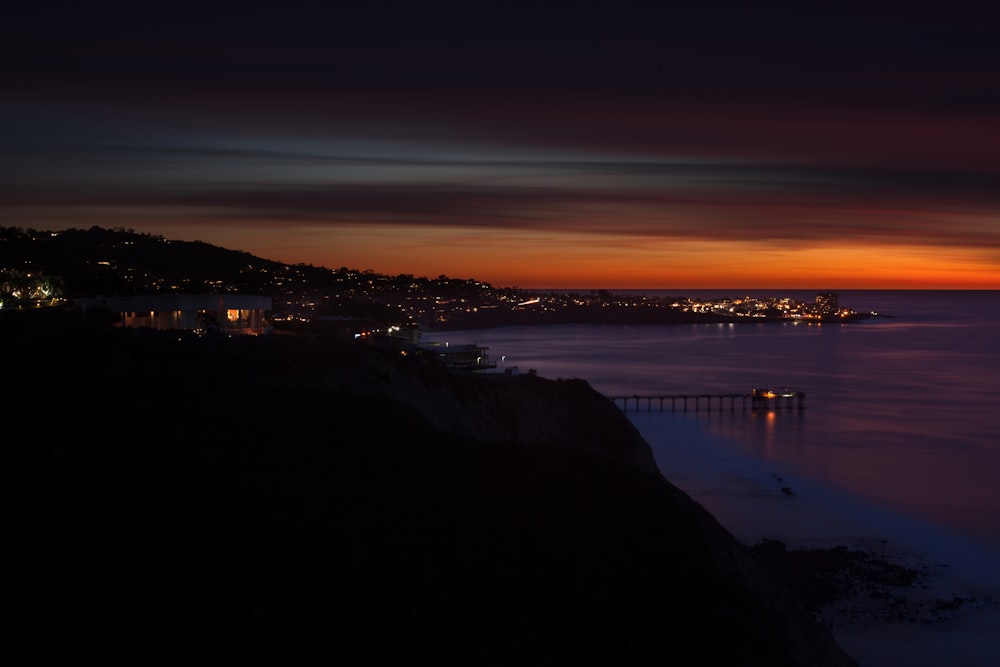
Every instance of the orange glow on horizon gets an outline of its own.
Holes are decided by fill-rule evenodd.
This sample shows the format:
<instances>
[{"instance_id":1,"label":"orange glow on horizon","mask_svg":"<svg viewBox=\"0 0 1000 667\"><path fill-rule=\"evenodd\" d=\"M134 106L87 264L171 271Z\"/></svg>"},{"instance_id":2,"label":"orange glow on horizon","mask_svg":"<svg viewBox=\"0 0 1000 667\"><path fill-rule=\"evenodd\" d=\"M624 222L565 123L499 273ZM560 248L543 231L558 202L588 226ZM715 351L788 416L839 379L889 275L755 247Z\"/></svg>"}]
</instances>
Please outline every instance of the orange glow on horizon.
<instances>
[{"instance_id":1,"label":"orange glow on horizon","mask_svg":"<svg viewBox=\"0 0 1000 667\"><path fill-rule=\"evenodd\" d=\"M330 255L355 258L354 268L370 268L378 273L475 278L499 287L652 289L659 288L798 288L828 285L840 289L1000 289L1000 276L990 250L981 248L944 249L915 246L832 246L793 248L777 248L756 242L700 241L673 242L660 239L606 239L589 236L518 233L517 237L505 239L496 234L445 235L446 239L410 232L409 238L396 236L396 243L374 244L369 236L354 239L354 244L337 243L335 254L321 244L312 249L310 263L336 268L345 262L328 260Z\"/></svg>"},{"instance_id":2,"label":"orange glow on horizon","mask_svg":"<svg viewBox=\"0 0 1000 667\"><path fill-rule=\"evenodd\" d=\"M496 286L535 289L704 289L744 287L754 289L1000 289L1000 259L994 249L982 247L935 247L916 245L815 244L804 241L796 245L770 243L766 241L691 240L542 231L463 228L358 225L349 227L297 229L251 226L240 233L211 227L197 228L187 225L168 238L193 238L275 261L310 264L334 269L344 267L392 275L403 274L434 277L473 278Z\"/></svg>"}]
</instances>

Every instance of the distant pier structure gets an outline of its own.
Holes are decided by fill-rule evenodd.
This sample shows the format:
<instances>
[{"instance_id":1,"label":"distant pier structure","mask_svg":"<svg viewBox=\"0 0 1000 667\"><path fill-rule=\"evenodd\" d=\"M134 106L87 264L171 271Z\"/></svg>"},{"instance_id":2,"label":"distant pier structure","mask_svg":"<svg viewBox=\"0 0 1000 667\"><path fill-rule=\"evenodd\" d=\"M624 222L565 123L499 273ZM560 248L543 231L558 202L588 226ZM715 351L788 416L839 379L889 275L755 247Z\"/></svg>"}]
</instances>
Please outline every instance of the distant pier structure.
<instances>
[{"instance_id":1,"label":"distant pier structure","mask_svg":"<svg viewBox=\"0 0 1000 667\"><path fill-rule=\"evenodd\" d=\"M630 405L634 405L634 411L670 410L675 411L701 410L712 411L714 406L718 411L755 410L803 410L805 406L805 393L795 388L783 387L779 388L754 388L748 393L708 394L674 394L620 395L607 397L626 412L630 412Z\"/></svg>"}]
</instances>

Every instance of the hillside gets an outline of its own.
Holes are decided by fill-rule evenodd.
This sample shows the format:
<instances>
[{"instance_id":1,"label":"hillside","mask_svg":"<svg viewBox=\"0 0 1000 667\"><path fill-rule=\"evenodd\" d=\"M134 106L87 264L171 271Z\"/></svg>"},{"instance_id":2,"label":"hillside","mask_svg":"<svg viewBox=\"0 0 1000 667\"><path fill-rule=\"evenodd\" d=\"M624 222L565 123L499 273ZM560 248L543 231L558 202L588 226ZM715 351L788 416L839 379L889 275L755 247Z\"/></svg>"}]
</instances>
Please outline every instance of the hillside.
<instances>
[{"instance_id":1,"label":"hillside","mask_svg":"<svg viewBox=\"0 0 1000 667\"><path fill-rule=\"evenodd\" d=\"M55 312L1 314L8 380L2 388L7 432L23 434L6 442L4 454L15 511L8 537L16 577L6 599L18 618L10 634L41 658L72 654L143 662L191 656L244 663L445 664L530 664L853 665L805 610L707 512L656 473L648 447L624 416L582 381L453 375L433 365L331 340L286 337L211 340L115 330Z\"/></svg>"},{"instance_id":2,"label":"hillside","mask_svg":"<svg viewBox=\"0 0 1000 667\"><path fill-rule=\"evenodd\" d=\"M385 324L432 323L443 314L438 304L448 304L446 311L464 312L467 304L495 303L499 299L516 302L515 290L499 289L472 279L414 277L407 274L387 275L345 267L334 269L301 264L291 265L198 241L179 241L123 229L92 228L51 231L0 227L0 307L6 296L13 305L19 300L12 296L19 283L31 283L24 274L54 277L61 290L59 296L70 300L103 296L148 295L170 293L239 293L272 296L276 321L309 320L317 316L336 315L371 318Z\"/></svg>"},{"instance_id":3,"label":"hillside","mask_svg":"<svg viewBox=\"0 0 1000 667\"><path fill-rule=\"evenodd\" d=\"M0 269L42 272L62 276L69 298L153 292L158 290L200 292L207 291L214 286L230 286L249 293L262 286L260 272L274 272L284 265L239 251L231 250L196 241L172 241L160 236L136 233L130 230L94 227L87 229L73 229L57 232L0 227Z\"/></svg>"},{"instance_id":4,"label":"hillside","mask_svg":"<svg viewBox=\"0 0 1000 667\"><path fill-rule=\"evenodd\" d=\"M836 293L819 293L815 302L802 302L782 297L714 297L709 299L659 295L615 294L603 289L580 292L533 291L512 287L496 287L473 278L419 277L408 274L388 275L342 267L337 270L300 264L289 265L196 241L176 241L126 230L94 227L86 230L42 231L0 227L0 307L33 307L51 303L51 296L72 300L81 298L178 293L239 293L272 297L271 324L283 330L300 330L303 323L329 316L369 319L381 328L415 326L425 331L463 330L518 325L542 325L575 323L628 324L753 323L807 320L843 322L867 320L877 314L856 312L840 305Z\"/></svg>"}]
</instances>

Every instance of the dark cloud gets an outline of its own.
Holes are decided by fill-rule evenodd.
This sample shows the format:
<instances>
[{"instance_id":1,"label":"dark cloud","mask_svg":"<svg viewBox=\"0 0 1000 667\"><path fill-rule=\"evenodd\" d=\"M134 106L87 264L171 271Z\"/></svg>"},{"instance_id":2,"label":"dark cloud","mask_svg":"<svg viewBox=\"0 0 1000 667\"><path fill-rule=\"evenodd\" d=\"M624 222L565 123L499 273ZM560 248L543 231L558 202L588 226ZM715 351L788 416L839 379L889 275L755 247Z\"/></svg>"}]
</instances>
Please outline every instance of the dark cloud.
<instances>
[{"instance_id":1,"label":"dark cloud","mask_svg":"<svg viewBox=\"0 0 1000 667\"><path fill-rule=\"evenodd\" d=\"M613 93L671 101L697 99L748 102L941 107L997 110L1000 95L990 81L1000 64L1000 31L987 6L954 4L932 11L873 3L849 11L839 4L668 3L541 5L484 2L453 5L394 3L239 4L175 2L163 5L112 3L22 6L7 19L5 74L10 84L35 88L51 83L101 92L124 86L182 94L215 89L253 91L265 98L269 91L398 91L451 98L500 92L512 95L553 92L591 100Z\"/></svg>"},{"instance_id":2,"label":"dark cloud","mask_svg":"<svg viewBox=\"0 0 1000 667\"><path fill-rule=\"evenodd\" d=\"M930 9L873 2L849 10L840 3L628 3L522 7L502 1L429 6L410 3L213 4L181 2L162 5L113 3L21 6L6 17L0 55L6 93L0 105L0 210L9 224L61 227L104 222L132 227L198 221L234 229L304 221L330 229L356 224L595 234L610 244L616 236L753 241L792 245L823 241L982 247L1000 246L993 224L1000 209L1000 23L984 3L956 3Z\"/></svg>"},{"instance_id":3,"label":"dark cloud","mask_svg":"<svg viewBox=\"0 0 1000 667\"><path fill-rule=\"evenodd\" d=\"M943 230L935 216L1000 208L1000 197L989 175L882 170L854 171L809 167L776 169L772 166L598 162L533 162L431 161L340 158L308 158L310 166L376 164L382 169L403 166L417 175L429 166L461 167L467 181L386 182L234 183L228 178L215 182L176 182L142 179L130 181L97 173L92 183L8 187L1 191L0 203L9 209L64 212L71 209L142 216L142 211L175 212L224 223L309 221L329 226L371 224L568 231L610 235L630 235L739 240L906 239L913 243L954 245L979 242L993 230L955 223ZM507 175L494 185L477 184L476 170ZM520 185L504 185L503 180L522 180ZM284 157L297 163L300 157Z\"/></svg>"}]
</instances>

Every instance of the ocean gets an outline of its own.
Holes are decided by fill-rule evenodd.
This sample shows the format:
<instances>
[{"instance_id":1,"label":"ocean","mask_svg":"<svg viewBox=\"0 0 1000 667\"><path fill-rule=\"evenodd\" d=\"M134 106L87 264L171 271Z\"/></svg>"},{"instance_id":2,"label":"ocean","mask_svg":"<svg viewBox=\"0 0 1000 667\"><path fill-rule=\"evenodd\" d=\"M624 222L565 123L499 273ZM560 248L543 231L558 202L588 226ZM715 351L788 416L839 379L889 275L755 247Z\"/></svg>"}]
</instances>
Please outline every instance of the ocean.
<instances>
[{"instance_id":1,"label":"ocean","mask_svg":"<svg viewBox=\"0 0 1000 667\"><path fill-rule=\"evenodd\" d=\"M755 323L674 325L575 325L521 326L424 334L423 341L472 342L489 347L490 358L502 368L532 369L547 378L583 378L605 395L742 393L759 386L793 386L806 394L806 409L759 412L718 408L670 412L635 413L635 403L630 404L630 417L655 450L664 475L712 510L712 491L705 491L705 456L727 456L728 466L766 472L770 479L802 479L1000 551L1000 291L840 291L840 304L853 310L880 313L872 320L830 324ZM636 293L661 296L786 296L812 302L816 292L646 291ZM742 533L740 525L729 525L734 534Z\"/></svg>"},{"instance_id":2,"label":"ocean","mask_svg":"<svg viewBox=\"0 0 1000 667\"><path fill-rule=\"evenodd\" d=\"M771 323L668 325L580 325L516 326L484 330L426 333L423 340L484 344L501 371L514 367L550 378L582 378L607 396L748 393L753 387L793 386L806 395L804 410L747 411L718 406L660 411L658 403L632 402L626 414L650 445L662 474L712 513L738 539L748 544L770 537L797 546L862 548L923 570L930 577L908 597L929 607L955 599L965 605L946 622L859 621L832 628L837 642L862 665L1000 665L1000 493L1000 291L840 291L841 306L880 315L870 320L822 325ZM812 302L816 292L654 291L632 292L661 296L786 296Z\"/></svg>"}]
</instances>

